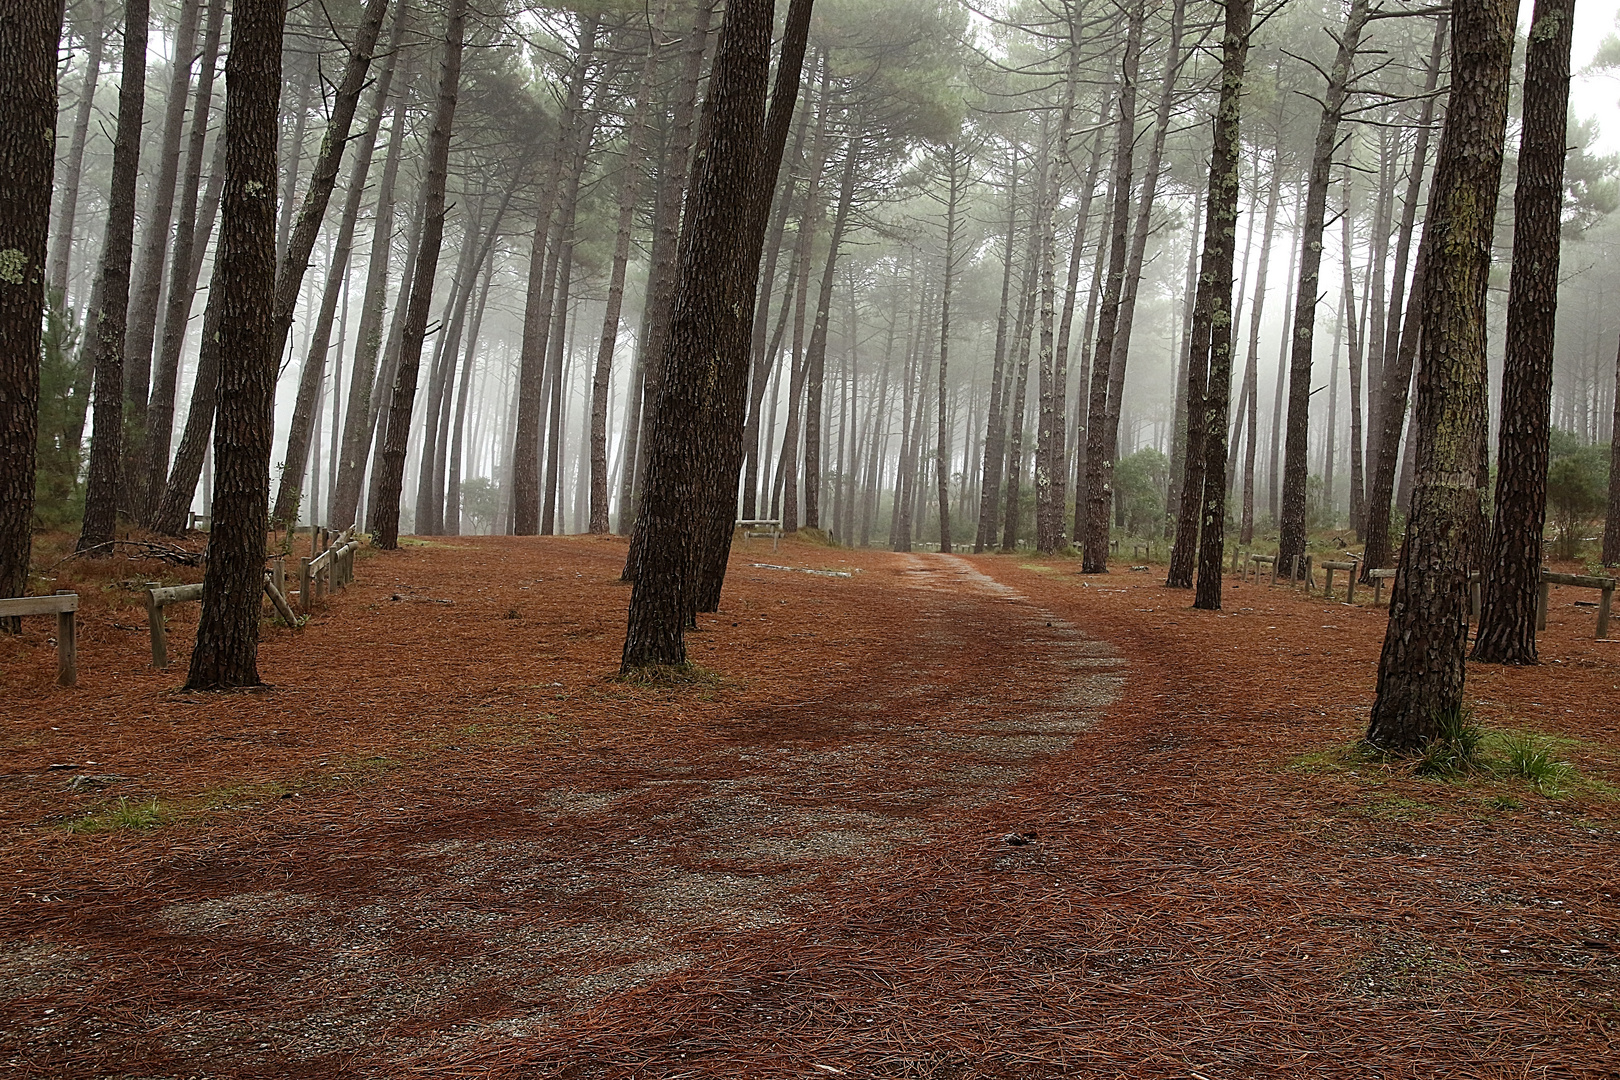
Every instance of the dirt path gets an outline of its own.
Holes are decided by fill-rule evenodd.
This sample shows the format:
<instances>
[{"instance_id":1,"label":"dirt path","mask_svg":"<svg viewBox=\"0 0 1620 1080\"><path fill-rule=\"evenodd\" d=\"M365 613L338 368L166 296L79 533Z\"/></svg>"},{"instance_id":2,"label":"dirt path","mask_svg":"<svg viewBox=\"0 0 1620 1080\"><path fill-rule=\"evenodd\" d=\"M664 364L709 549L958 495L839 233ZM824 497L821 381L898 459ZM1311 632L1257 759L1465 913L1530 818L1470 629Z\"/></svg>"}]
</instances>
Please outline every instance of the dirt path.
<instances>
[{"instance_id":1,"label":"dirt path","mask_svg":"<svg viewBox=\"0 0 1620 1080\"><path fill-rule=\"evenodd\" d=\"M1256 669L1255 651L1297 646L1316 609L1284 592L1270 596L1265 621L1236 631L1242 658L1217 657L1177 597L1140 578L1091 579L1003 560L838 552L801 546L738 554L724 612L693 637L694 656L720 679L671 691L608 682L623 620L617 543L496 539L406 551L361 565L361 584L295 642L285 633L265 649L281 688L218 708L167 692L175 679L126 668L93 700L37 690L33 722L6 712L10 898L0 930L0 1062L24 1075L168 1076L898 1075L1614 1075L1616 1028L1615 828L1577 805L1511 815L1408 798L1400 782L1308 773L1285 767L1339 722L1307 694L1309 670ZM69 835L49 822L90 812L124 790L173 809L163 828ZM99 791L69 790L40 761L79 757L124 778ZM1345 609L1347 647L1364 651L1377 615ZM1347 716L1361 687L1336 691Z\"/></svg>"}]
</instances>

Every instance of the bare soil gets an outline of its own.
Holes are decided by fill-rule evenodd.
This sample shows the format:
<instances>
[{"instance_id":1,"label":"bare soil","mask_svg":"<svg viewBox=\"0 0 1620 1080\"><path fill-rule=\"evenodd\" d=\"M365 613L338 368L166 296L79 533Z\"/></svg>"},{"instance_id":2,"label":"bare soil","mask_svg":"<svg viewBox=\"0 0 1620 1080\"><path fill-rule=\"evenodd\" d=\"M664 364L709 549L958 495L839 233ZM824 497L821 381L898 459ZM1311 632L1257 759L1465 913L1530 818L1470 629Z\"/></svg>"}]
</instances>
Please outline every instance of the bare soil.
<instances>
[{"instance_id":1,"label":"bare soil","mask_svg":"<svg viewBox=\"0 0 1620 1080\"><path fill-rule=\"evenodd\" d=\"M1539 668L1470 667L1477 717L1490 728L1540 731L1581 774L1550 794L1508 777L1431 780L1347 754L1370 704L1385 611L1284 589L1231 584L1224 613L1193 612L1157 568L1081 577L1076 561L842 551L798 542L738 544L722 610L688 637L698 676L677 686L615 680L628 589L618 582L625 547L613 538L437 539L360 560L357 580L300 632L267 623L258 693L179 694L196 608L171 608L171 669L150 670L137 583L197 574L150 560L64 563L56 585L82 594L79 687L55 689L49 619L0 645L0 1070L19 1076L121 1077L680 1076L1612 1077L1620 1074L1620 748L1620 642L1596 642L1582 592L1557 589Z\"/></svg>"}]
</instances>

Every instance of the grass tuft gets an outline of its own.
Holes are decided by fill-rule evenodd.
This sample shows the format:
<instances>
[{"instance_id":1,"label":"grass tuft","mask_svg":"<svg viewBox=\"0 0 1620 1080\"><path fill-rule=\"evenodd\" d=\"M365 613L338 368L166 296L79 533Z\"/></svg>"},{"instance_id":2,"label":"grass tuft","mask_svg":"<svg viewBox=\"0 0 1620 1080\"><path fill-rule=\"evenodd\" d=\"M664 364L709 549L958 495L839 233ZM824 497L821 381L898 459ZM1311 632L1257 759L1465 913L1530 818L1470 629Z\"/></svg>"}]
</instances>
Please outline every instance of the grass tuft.
<instances>
[{"instance_id":1,"label":"grass tuft","mask_svg":"<svg viewBox=\"0 0 1620 1080\"><path fill-rule=\"evenodd\" d=\"M1513 735L1502 735L1501 743L1506 755L1500 768L1508 775L1524 779L1540 791L1556 790L1572 773L1574 767L1554 757L1553 746L1531 734Z\"/></svg>"},{"instance_id":2,"label":"grass tuft","mask_svg":"<svg viewBox=\"0 0 1620 1080\"><path fill-rule=\"evenodd\" d=\"M66 823L66 829L71 833L78 834L127 829L146 830L155 828L165 823L169 816L155 797L147 803L132 803L126 798L120 797L117 803L99 812L89 814Z\"/></svg>"}]
</instances>

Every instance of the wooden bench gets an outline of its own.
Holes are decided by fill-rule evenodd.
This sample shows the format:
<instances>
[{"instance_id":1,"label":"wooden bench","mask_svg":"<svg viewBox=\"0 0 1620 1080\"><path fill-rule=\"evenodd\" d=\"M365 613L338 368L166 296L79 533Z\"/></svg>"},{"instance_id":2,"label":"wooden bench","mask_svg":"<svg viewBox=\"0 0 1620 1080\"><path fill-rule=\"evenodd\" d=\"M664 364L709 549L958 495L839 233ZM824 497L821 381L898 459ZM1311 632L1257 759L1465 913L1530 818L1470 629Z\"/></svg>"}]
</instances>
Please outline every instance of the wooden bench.
<instances>
[{"instance_id":1,"label":"wooden bench","mask_svg":"<svg viewBox=\"0 0 1620 1080\"><path fill-rule=\"evenodd\" d=\"M1247 581L1250 568L1252 570L1255 583L1258 584L1262 573L1262 566L1272 566L1271 584L1275 583L1276 575L1275 571L1276 557L1272 556L1251 554L1248 564L1245 565L1242 580Z\"/></svg>"},{"instance_id":2,"label":"wooden bench","mask_svg":"<svg viewBox=\"0 0 1620 1080\"><path fill-rule=\"evenodd\" d=\"M77 678L76 634L76 613L79 598L77 593L70 591L59 591L51 596L33 596L0 599L0 618L18 618L26 616L55 614L57 619L58 686L75 687Z\"/></svg>"},{"instance_id":3,"label":"wooden bench","mask_svg":"<svg viewBox=\"0 0 1620 1080\"><path fill-rule=\"evenodd\" d=\"M773 541L773 551L778 550L780 540L783 534L780 519L759 519L737 519L734 527L743 530L744 541L758 537L770 537Z\"/></svg>"}]
</instances>

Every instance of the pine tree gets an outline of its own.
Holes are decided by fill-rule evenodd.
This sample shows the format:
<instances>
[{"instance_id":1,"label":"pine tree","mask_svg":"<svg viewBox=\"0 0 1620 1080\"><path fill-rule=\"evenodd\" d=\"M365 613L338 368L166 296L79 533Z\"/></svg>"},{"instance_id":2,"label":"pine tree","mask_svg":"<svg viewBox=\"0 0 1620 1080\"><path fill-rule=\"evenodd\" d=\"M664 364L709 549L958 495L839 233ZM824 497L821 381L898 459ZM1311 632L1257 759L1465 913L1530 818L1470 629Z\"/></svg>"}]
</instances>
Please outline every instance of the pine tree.
<instances>
[{"instance_id":1,"label":"pine tree","mask_svg":"<svg viewBox=\"0 0 1620 1080\"><path fill-rule=\"evenodd\" d=\"M220 248L212 287L224 298L219 325L219 393L214 442L215 484L212 521L199 622L186 685L188 690L211 690L258 685L257 650L264 578L264 549L268 510L273 398L277 361L274 320L277 145L285 0L233 0L231 42L226 65L226 178L221 211Z\"/></svg>"},{"instance_id":2,"label":"pine tree","mask_svg":"<svg viewBox=\"0 0 1620 1080\"><path fill-rule=\"evenodd\" d=\"M35 462L40 386L42 334L46 304L47 225L50 215L57 115L56 56L59 8L55 0L18 0L0 13L0 70L7 73L7 93L0 95L0 597L22 596L27 592L34 504Z\"/></svg>"},{"instance_id":3,"label":"pine tree","mask_svg":"<svg viewBox=\"0 0 1620 1080\"><path fill-rule=\"evenodd\" d=\"M1418 299L1423 326L1415 419L1415 482L1407 531L1392 594L1388 626L1379 665L1377 693L1366 736L1371 744L1391 750L1411 750L1429 743L1462 708L1468 611L1466 565L1459 560L1478 512L1477 461L1485 386L1486 291L1506 123L1517 0L1480 0L1453 10L1452 79L1424 239L1428 252Z\"/></svg>"}]
</instances>

